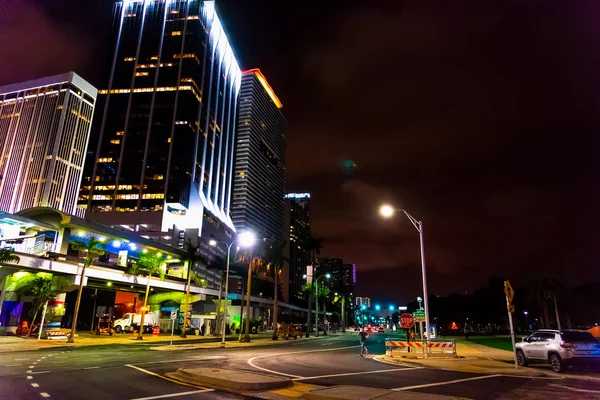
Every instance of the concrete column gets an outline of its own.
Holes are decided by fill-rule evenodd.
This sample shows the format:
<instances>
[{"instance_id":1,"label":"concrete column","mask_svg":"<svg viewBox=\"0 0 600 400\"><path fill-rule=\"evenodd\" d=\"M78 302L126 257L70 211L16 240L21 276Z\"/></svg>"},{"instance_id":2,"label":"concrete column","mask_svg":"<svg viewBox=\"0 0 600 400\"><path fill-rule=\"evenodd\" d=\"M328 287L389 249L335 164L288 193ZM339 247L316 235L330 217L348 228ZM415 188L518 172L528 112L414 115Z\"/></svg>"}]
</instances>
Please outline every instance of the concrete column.
<instances>
[{"instance_id":1,"label":"concrete column","mask_svg":"<svg viewBox=\"0 0 600 400\"><path fill-rule=\"evenodd\" d=\"M58 232L57 249L55 249L58 253L63 254L67 254L69 246L69 242L71 235L71 229L69 228L61 228Z\"/></svg>"}]
</instances>

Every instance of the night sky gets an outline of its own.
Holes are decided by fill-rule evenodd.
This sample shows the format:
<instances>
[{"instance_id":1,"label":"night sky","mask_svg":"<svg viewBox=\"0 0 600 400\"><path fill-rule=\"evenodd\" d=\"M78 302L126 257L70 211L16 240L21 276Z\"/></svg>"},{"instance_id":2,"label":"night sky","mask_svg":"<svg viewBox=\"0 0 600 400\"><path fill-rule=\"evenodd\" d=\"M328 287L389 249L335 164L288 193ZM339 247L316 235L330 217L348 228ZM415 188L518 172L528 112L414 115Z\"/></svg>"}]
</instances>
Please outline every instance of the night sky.
<instances>
[{"instance_id":1,"label":"night sky","mask_svg":"<svg viewBox=\"0 0 600 400\"><path fill-rule=\"evenodd\" d=\"M495 275L508 277L518 285L544 271L571 285L600 278L596 249L600 237L598 204L599 186L598 174L600 82L600 4L596 1L489 0L331 1L310 2L219 0L220 14L243 69L260 67L282 101L289 124L288 147L288 191L312 192L313 203L312 222L314 233L324 239L323 255L339 257L358 266L357 294L399 302L409 301L420 292L418 233L405 217L381 222L376 209L383 200L396 204L423 220L430 292L442 294L471 291ZM73 70L97 86L101 81L103 59L113 55L107 37L112 15L112 0L0 0L0 85Z\"/></svg>"}]
</instances>

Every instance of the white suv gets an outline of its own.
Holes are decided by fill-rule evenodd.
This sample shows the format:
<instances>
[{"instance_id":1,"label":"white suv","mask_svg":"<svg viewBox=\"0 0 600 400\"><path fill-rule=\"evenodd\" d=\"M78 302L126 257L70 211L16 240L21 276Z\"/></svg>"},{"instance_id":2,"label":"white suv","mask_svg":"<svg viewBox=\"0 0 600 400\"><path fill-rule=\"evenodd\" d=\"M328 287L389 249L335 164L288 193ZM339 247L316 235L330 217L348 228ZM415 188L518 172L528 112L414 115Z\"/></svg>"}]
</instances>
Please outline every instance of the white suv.
<instances>
[{"instance_id":1,"label":"white suv","mask_svg":"<svg viewBox=\"0 0 600 400\"><path fill-rule=\"evenodd\" d=\"M588 332L576 330L539 330L516 344L516 353L519 366L524 366L535 363L549 363L555 372L562 372L565 366L577 363L588 364L596 363L600 364L600 342Z\"/></svg>"}]
</instances>

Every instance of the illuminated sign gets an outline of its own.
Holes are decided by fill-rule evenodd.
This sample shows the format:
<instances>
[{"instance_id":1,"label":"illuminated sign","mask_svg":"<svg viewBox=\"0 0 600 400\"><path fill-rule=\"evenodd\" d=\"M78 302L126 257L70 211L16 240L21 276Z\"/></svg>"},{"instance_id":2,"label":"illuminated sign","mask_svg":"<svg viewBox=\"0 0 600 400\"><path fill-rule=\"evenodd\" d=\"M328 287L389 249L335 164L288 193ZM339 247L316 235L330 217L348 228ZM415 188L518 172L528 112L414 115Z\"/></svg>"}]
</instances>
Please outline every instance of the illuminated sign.
<instances>
[{"instance_id":1,"label":"illuminated sign","mask_svg":"<svg viewBox=\"0 0 600 400\"><path fill-rule=\"evenodd\" d=\"M299 199L306 198L310 198L310 193L289 193L284 195L284 198L294 198Z\"/></svg>"}]
</instances>

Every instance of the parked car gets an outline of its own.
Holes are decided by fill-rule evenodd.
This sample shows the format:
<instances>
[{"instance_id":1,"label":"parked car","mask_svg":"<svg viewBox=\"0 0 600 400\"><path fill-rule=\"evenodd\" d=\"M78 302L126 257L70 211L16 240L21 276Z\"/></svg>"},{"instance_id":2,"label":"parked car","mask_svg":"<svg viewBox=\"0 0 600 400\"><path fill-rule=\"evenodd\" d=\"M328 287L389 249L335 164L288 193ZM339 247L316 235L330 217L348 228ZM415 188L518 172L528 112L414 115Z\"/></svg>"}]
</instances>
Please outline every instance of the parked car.
<instances>
[{"instance_id":1,"label":"parked car","mask_svg":"<svg viewBox=\"0 0 600 400\"><path fill-rule=\"evenodd\" d=\"M380 326L377 328L377 332L380 333L385 333L385 331L384 327Z\"/></svg>"},{"instance_id":2,"label":"parked car","mask_svg":"<svg viewBox=\"0 0 600 400\"><path fill-rule=\"evenodd\" d=\"M564 370L565 366L576 364L587 364L600 363L600 342L588 332L576 330L538 330L521 342L516 343L516 353L519 366L525 366L536 363L549 363L553 371L560 372Z\"/></svg>"}]
</instances>

